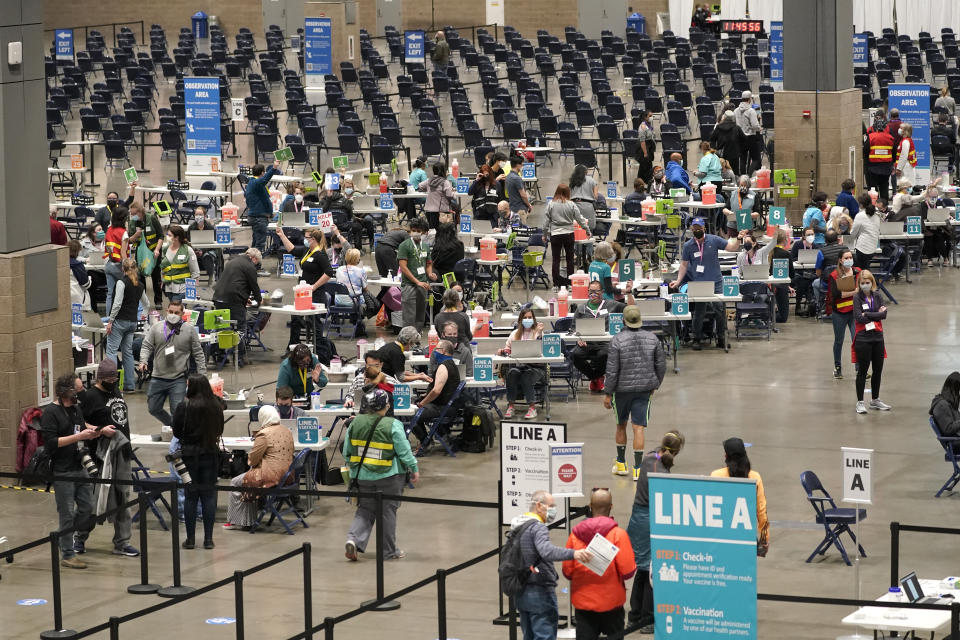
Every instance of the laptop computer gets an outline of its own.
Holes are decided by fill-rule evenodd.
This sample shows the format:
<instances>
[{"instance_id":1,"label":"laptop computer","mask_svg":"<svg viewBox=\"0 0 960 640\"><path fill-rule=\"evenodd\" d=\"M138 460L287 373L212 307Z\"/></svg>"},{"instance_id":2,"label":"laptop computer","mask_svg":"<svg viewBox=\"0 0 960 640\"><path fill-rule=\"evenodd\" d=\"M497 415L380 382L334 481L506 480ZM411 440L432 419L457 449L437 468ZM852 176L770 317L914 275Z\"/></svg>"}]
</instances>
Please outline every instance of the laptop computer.
<instances>
[{"instance_id":1,"label":"laptop computer","mask_svg":"<svg viewBox=\"0 0 960 640\"><path fill-rule=\"evenodd\" d=\"M880 235L899 235L905 233L904 228L904 222L881 222L880 227Z\"/></svg>"},{"instance_id":2,"label":"laptop computer","mask_svg":"<svg viewBox=\"0 0 960 640\"><path fill-rule=\"evenodd\" d=\"M215 230L194 230L190 232L190 239L191 243L202 244L211 244L215 243Z\"/></svg>"},{"instance_id":3,"label":"laptop computer","mask_svg":"<svg viewBox=\"0 0 960 640\"><path fill-rule=\"evenodd\" d=\"M934 222L942 222L951 219L953 215L953 210L946 208L935 208L927 210L927 221Z\"/></svg>"},{"instance_id":4,"label":"laptop computer","mask_svg":"<svg viewBox=\"0 0 960 640\"><path fill-rule=\"evenodd\" d=\"M715 291L715 285L713 281L692 281L687 283L687 290L686 292L688 296L712 296Z\"/></svg>"},{"instance_id":5,"label":"laptop computer","mask_svg":"<svg viewBox=\"0 0 960 640\"><path fill-rule=\"evenodd\" d=\"M740 276L741 280L746 280L765 281L769 278L770 272L770 267L766 264L757 264L755 265L744 265L740 270Z\"/></svg>"},{"instance_id":6,"label":"laptop computer","mask_svg":"<svg viewBox=\"0 0 960 640\"><path fill-rule=\"evenodd\" d=\"M800 249L798 256L798 262L805 264L814 264L816 263L819 251L818 249Z\"/></svg>"},{"instance_id":7,"label":"laptop computer","mask_svg":"<svg viewBox=\"0 0 960 640\"><path fill-rule=\"evenodd\" d=\"M88 256L85 266L89 268L92 267L103 267L105 264L105 260L102 253L95 251Z\"/></svg>"},{"instance_id":8,"label":"laptop computer","mask_svg":"<svg viewBox=\"0 0 960 640\"><path fill-rule=\"evenodd\" d=\"M92 312L83 312L82 316L85 326L92 329L96 329L105 328L101 317L98 313Z\"/></svg>"},{"instance_id":9,"label":"laptop computer","mask_svg":"<svg viewBox=\"0 0 960 640\"><path fill-rule=\"evenodd\" d=\"M502 347L503 349L505 343L503 339L495 338L474 338L478 344L477 355L495 355Z\"/></svg>"},{"instance_id":10,"label":"laptop computer","mask_svg":"<svg viewBox=\"0 0 960 640\"><path fill-rule=\"evenodd\" d=\"M296 440L297 432L297 419L281 419L280 422L281 425L287 427L292 433Z\"/></svg>"},{"instance_id":11,"label":"laptop computer","mask_svg":"<svg viewBox=\"0 0 960 640\"><path fill-rule=\"evenodd\" d=\"M511 347L511 356L516 358L527 357L533 357L542 356L543 352L542 340L513 340Z\"/></svg>"},{"instance_id":12,"label":"laptop computer","mask_svg":"<svg viewBox=\"0 0 960 640\"><path fill-rule=\"evenodd\" d=\"M899 580L900 584L910 603L931 604L939 602L941 598L937 596L924 596L924 594L918 578L915 572L911 572Z\"/></svg>"},{"instance_id":13,"label":"laptop computer","mask_svg":"<svg viewBox=\"0 0 960 640\"><path fill-rule=\"evenodd\" d=\"M661 317L666 315L664 300L657 298L656 299L638 300L637 299L636 304L640 310L642 320L643 319Z\"/></svg>"},{"instance_id":14,"label":"laptop computer","mask_svg":"<svg viewBox=\"0 0 960 640\"><path fill-rule=\"evenodd\" d=\"M603 335L607 333L606 322L606 316L595 318L577 318L575 321L576 332L582 336L590 336Z\"/></svg>"}]
</instances>

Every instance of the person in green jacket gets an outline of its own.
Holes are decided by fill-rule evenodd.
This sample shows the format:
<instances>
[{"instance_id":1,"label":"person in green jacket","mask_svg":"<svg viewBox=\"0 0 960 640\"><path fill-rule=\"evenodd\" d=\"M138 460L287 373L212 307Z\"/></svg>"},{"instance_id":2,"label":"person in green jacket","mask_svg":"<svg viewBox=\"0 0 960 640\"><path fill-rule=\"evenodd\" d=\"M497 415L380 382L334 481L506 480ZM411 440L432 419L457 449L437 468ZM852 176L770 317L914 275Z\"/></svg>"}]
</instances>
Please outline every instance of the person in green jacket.
<instances>
[{"instance_id":1,"label":"person in green jacket","mask_svg":"<svg viewBox=\"0 0 960 640\"><path fill-rule=\"evenodd\" d=\"M319 390L327 386L328 380L320 365L318 357L304 344L298 344L283 361L280 367L276 384L276 388L287 387L292 389L295 397L308 397L315 390Z\"/></svg>"},{"instance_id":2,"label":"person in green jacket","mask_svg":"<svg viewBox=\"0 0 960 640\"><path fill-rule=\"evenodd\" d=\"M351 486L356 485L361 492L370 493L380 491L387 495L401 495L409 472L412 483L419 481L419 470L401 421L386 415L389 404L389 395L382 389L374 387L367 389L361 400L361 413L349 424L343 447L343 457L349 464ZM366 548L376 517L376 500L372 497L361 497L345 545L345 557L354 562ZM406 553L396 546L396 514L401 502L387 499L382 501L383 513L382 520L384 547L380 552L385 559L401 559Z\"/></svg>"}]
</instances>

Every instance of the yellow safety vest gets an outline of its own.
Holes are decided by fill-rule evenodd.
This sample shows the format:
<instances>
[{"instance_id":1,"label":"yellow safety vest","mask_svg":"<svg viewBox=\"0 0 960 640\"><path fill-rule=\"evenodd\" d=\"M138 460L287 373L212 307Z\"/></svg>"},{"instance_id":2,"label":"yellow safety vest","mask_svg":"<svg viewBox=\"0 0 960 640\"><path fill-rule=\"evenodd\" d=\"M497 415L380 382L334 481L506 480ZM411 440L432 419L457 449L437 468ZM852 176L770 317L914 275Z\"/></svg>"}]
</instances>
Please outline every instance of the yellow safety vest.
<instances>
[{"instance_id":1,"label":"yellow safety vest","mask_svg":"<svg viewBox=\"0 0 960 640\"><path fill-rule=\"evenodd\" d=\"M171 264L166 255L167 251L163 251L163 258L161 264L163 283L174 283L181 282L190 277L190 266L189 262L190 254L190 248L186 245L181 245L178 249Z\"/></svg>"}]
</instances>

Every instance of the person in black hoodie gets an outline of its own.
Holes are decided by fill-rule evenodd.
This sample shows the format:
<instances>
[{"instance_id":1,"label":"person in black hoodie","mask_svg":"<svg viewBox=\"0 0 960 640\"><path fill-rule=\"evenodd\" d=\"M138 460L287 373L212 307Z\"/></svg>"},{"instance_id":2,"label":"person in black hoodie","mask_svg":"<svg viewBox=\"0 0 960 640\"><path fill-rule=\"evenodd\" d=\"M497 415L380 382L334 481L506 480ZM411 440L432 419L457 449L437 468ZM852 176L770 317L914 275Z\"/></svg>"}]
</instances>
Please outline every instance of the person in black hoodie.
<instances>
[{"instance_id":1,"label":"person in black hoodie","mask_svg":"<svg viewBox=\"0 0 960 640\"><path fill-rule=\"evenodd\" d=\"M929 412L942 436L960 436L960 395L960 372L954 370L944 381L941 391L933 398ZM960 442L953 442L953 448L954 452L960 453Z\"/></svg>"},{"instance_id":2,"label":"person in black hoodie","mask_svg":"<svg viewBox=\"0 0 960 640\"><path fill-rule=\"evenodd\" d=\"M741 129L736 123L734 113L730 111L725 111L721 122L717 124L710 138L710 143L719 156L729 161L737 175L745 174L745 160L747 145L747 140Z\"/></svg>"}]
</instances>

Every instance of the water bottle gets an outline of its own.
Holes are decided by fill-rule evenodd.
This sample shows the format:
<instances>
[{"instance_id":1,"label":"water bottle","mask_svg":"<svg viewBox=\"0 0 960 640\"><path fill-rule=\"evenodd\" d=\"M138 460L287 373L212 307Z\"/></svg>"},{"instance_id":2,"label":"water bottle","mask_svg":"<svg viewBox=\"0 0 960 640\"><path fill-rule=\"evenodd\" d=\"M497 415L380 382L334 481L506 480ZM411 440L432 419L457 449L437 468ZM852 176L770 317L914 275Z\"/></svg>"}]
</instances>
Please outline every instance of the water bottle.
<instances>
[{"instance_id":1,"label":"water bottle","mask_svg":"<svg viewBox=\"0 0 960 640\"><path fill-rule=\"evenodd\" d=\"M898 586L896 587L889 587L887 602L903 602L903 596L901 588ZM885 606L883 614L884 618L891 619L895 619L901 617L902 614L900 609Z\"/></svg>"},{"instance_id":2,"label":"water bottle","mask_svg":"<svg viewBox=\"0 0 960 640\"><path fill-rule=\"evenodd\" d=\"M537 147L542 149L543 145L542 139L537 138Z\"/></svg>"},{"instance_id":3,"label":"water bottle","mask_svg":"<svg viewBox=\"0 0 960 640\"><path fill-rule=\"evenodd\" d=\"M321 395L319 391L313 391L310 396L310 402L311 410L319 410L323 408L323 403L321 399Z\"/></svg>"},{"instance_id":4,"label":"water bottle","mask_svg":"<svg viewBox=\"0 0 960 640\"><path fill-rule=\"evenodd\" d=\"M478 353L478 342L473 340L470 344L471 350L474 357L476 357Z\"/></svg>"},{"instance_id":5,"label":"water bottle","mask_svg":"<svg viewBox=\"0 0 960 640\"><path fill-rule=\"evenodd\" d=\"M664 300L669 299L669 287L667 283L662 283L660 286L660 298Z\"/></svg>"},{"instance_id":6,"label":"water bottle","mask_svg":"<svg viewBox=\"0 0 960 640\"><path fill-rule=\"evenodd\" d=\"M388 280L392 281L393 279L393 277L392 270L388 270L387 279Z\"/></svg>"}]
</instances>

